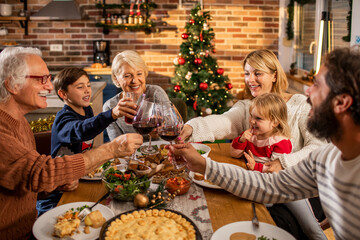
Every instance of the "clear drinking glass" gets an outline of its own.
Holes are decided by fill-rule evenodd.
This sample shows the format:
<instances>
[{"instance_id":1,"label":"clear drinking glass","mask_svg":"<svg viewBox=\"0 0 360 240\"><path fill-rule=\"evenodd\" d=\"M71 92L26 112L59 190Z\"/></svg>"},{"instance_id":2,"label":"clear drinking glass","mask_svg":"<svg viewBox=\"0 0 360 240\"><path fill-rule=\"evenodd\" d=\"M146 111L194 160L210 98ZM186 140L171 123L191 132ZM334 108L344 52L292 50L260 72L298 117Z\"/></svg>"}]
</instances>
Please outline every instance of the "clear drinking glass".
<instances>
[{"instance_id":1,"label":"clear drinking glass","mask_svg":"<svg viewBox=\"0 0 360 240\"><path fill-rule=\"evenodd\" d=\"M161 112L162 124L158 126L158 133L160 137L164 140L169 141L172 145L172 141L176 139L179 135L180 134L184 124L183 120L180 114L174 105L175 104L173 104L169 102L165 102L167 103L162 103L162 110ZM175 169L179 169L185 166L185 161L184 161L182 156L174 156L174 162L173 160L174 167Z\"/></svg>"},{"instance_id":2,"label":"clear drinking glass","mask_svg":"<svg viewBox=\"0 0 360 240\"><path fill-rule=\"evenodd\" d=\"M158 152L158 150L151 145L151 137L150 133L151 133L153 129L157 127L157 122L158 120L156 108L156 104L147 100L144 100L137 111L137 113L134 118L133 122L133 126L134 128L138 133L143 135L148 134L149 136L149 145L147 146L142 146L139 150L144 154L153 154Z\"/></svg>"}]
</instances>

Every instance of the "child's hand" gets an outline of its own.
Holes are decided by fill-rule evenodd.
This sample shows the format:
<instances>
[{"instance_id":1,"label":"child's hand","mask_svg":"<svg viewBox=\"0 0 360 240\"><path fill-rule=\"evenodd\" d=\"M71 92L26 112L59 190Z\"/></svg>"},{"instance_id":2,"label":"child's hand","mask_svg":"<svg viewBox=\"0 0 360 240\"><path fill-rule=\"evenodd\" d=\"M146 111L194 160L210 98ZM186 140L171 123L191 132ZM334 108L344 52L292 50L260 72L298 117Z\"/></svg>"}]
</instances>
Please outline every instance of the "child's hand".
<instances>
[{"instance_id":1,"label":"child's hand","mask_svg":"<svg viewBox=\"0 0 360 240\"><path fill-rule=\"evenodd\" d=\"M280 160L278 159L268 162L264 163L264 165L270 167L265 171L264 172L272 173L274 172L278 172L284 169L281 164Z\"/></svg>"},{"instance_id":2,"label":"child's hand","mask_svg":"<svg viewBox=\"0 0 360 240\"><path fill-rule=\"evenodd\" d=\"M116 119L123 116L133 119L136 114L136 110L137 106L136 103L133 102L131 98L121 98L118 103L112 110L112 116L115 120Z\"/></svg>"},{"instance_id":3,"label":"child's hand","mask_svg":"<svg viewBox=\"0 0 360 240\"><path fill-rule=\"evenodd\" d=\"M239 140L242 144L244 142L246 141L250 141L250 140L252 136L252 129L250 128L246 130L243 134Z\"/></svg>"},{"instance_id":4,"label":"child's hand","mask_svg":"<svg viewBox=\"0 0 360 240\"><path fill-rule=\"evenodd\" d=\"M255 162L256 163L253 155L251 151L249 149L249 153L244 152L244 155L247 161L247 163L246 164L249 170L254 170L255 166Z\"/></svg>"}]
</instances>

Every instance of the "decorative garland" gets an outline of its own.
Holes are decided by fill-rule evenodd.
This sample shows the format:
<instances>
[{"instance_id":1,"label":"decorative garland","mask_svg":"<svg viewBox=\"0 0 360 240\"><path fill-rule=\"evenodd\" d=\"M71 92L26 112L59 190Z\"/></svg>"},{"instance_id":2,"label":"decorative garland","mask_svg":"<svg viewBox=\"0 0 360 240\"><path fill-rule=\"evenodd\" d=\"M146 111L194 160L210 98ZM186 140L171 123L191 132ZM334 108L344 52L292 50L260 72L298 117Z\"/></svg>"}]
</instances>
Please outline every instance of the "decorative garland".
<instances>
[{"instance_id":1,"label":"decorative garland","mask_svg":"<svg viewBox=\"0 0 360 240\"><path fill-rule=\"evenodd\" d=\"M349 0L349 3L350 9L346 18L347 22L347 27L348 33L347 35L342 37L343 41L348 42L350 42L351 38L351 28L352 12L352 0Z\"/></svg>"}]
</instances>

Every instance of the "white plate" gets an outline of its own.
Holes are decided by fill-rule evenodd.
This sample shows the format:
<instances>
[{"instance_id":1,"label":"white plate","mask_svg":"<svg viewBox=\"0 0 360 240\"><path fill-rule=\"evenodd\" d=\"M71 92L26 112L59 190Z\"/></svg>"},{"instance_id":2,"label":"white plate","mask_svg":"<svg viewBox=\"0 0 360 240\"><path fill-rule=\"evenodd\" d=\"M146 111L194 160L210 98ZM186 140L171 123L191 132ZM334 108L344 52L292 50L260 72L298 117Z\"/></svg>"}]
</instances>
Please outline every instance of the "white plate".
<instances>
[{"instance_id":1,"label":"white plate","mask_svg":"<svg viewBox=\"0 0 360 240\"><path fill-rule=\"evenodd\" d=\"M195 183L204 187L216 189L221 189L221 187L214 184L212 184L208 183L203 180L198 180L194 179L194 172L190 172L189 175ZM227 163L223 163L221 164L232 166L237 168L241 168L242 167L232 164Z\"/></svg>"},{"instance_id":2,"label":"white plate","mask_svg":"<svg viewBox=\"0 0 360 240\"><path fill-rule=\"evenodd\" d=\"M211 150L212 149L208 146L204 144L198 143L191 143L195 149L205 151L205 153L200 155L202 155L202 156L206 158L210 152Z\"/></svg>"},{"instance_id":3,"label":"white plate","mask_svg":"<svg viewBox=\"0 0 360 240\"><path fill-rule=\"evenodd\" d=\"M189 175L193 181L194 182L199 185L205 187L215 189L221 189L221 187L214 184L211 184L203 180L198 180L194 179L194 172L191 172L190 170Z\"/></svg>"},{"instance_id":4,"label":"white plate","mask_svg":"<svg viewBox=\"0 0 360 240\"><path fill-rule=\"evenodd\" d=\"M257 237L264 236L270 239L274 238L278 240L296 240L291 234L280 228L276 226L261 222L258 228L253 226L251 221L242 221L240 222L235 222L224 226L220 228L212 235L211 240L229 240L232 234L238 232L242 232L246 233L253 234Z\"/></svg>"},{"instance_id":5,"label":"white plate","mask_svg":"<svg viewBox=\"0 0 360 240\"><path fill-rule=\"evenodd\" d=\"M55 208L50 210L39 217L34 224L32 229L33 233L36 239L47 240L59 239L61 238L53 237L52 234L54 229L54 225L58 216L63 215L64 213L72 208L76 209L77 208L86 205L90 206L94 204L94 202L76 202L72 203L69 203ZM90 240L97 239L99 236L101 228L90 228L90 234L85 234L83 231L85 224L82 222L79 227L80 233L74 234L71 239L78 240ZM97 204L92 210L99 210L102 214L105 219L108 220L115 216L112 210L101 204Z\"/></svg>"}]
</instances>

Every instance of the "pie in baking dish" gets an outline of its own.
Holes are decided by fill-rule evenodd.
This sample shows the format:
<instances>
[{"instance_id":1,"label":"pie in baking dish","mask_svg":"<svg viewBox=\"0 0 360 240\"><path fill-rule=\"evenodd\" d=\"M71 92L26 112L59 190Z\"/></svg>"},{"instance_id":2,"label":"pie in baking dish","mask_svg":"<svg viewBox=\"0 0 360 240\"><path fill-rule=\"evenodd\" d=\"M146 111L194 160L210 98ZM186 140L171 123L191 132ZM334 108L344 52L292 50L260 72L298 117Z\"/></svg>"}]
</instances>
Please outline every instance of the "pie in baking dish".
<instances>
[{"instance_id":1,"label":"pie in baking dish","mask_svg":"<svg viewBox=\"0 0 360 240\"><path fill-rule=\"evenodd\" d=\"M153 209L151 210L145 210L135 211L131 213L122 215L111 223L110 224L105 234L105 240L111 240L115 239L124 240L140 239L157 240L168 240L172 239L177 240L196 240L196 233L193 225L189 221L178 214L173 212L164 210Z\"/></svg>"}]
</instances>

